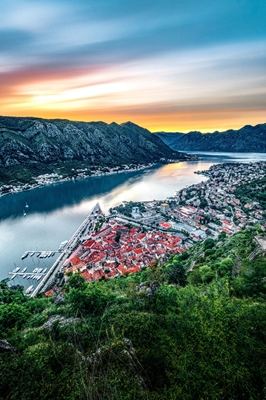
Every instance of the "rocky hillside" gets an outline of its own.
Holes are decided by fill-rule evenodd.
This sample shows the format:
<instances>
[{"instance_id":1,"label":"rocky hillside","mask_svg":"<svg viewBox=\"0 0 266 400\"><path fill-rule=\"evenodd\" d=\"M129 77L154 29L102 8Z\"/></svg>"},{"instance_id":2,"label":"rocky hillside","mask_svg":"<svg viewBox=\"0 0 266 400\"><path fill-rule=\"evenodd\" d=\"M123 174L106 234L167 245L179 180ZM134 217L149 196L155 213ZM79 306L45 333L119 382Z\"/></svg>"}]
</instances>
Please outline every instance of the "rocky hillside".
<instances>
[{"instance_id":1,"label":"rocky hillside","mask_svg":"<svg viewBox=\"0 0 266 400\"><path fill-rule=\"evenodd\" d=\"M177 133L157 132L156 136L160 137L164 142L166 144L174 150L187 151L213 151L236 152L266 152L266 124L258 124L260 125L252 126L248 125L238 130L228 130L224 132L216 132L204 134L196 131L185 134Z\"/></svg>"},{"instance_id":2,"label":"rocky hillside","mask_svg":"<svg viewBox=\"0 0 266 400\"><path fill-rule=\"evenodd\" d=\"M114 123L108 124L101 122L75 122L67 120L48 120L33 118L0 117L0 167L8 167L16 165L34 164L38 163L47 164L60 163L66 161L82 161L88 164L101 164L111 165L123 163L137 163L156 162L162 158L179 159L185 157L172 150L157 137L146 130L130 122L120 125Z\"/></svg>"}]
</instances>

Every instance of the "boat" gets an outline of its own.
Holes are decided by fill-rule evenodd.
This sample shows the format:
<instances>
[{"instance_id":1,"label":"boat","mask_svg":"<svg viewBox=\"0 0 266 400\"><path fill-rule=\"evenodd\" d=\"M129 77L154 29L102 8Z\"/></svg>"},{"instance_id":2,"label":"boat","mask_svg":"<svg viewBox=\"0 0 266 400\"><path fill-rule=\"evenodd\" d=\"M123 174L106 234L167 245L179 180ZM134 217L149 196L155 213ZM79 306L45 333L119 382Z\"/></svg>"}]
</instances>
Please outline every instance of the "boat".
<instances>
[{"instance_id":1,"label":"boat","mask_svg":"<svg viewBox=\"0 0 266 400\"><path fill-rule=\"evenodd\" d=\"M42 273L46 273L47 269L46 267L42 272Z\"/></svg>"},{"instance_id":2,"label":"boat","mask_svg":"<svg viewBox=\"0 0 266 400\"><path fill-rule=\"evenodd\" d=\"M39 273L41 273L43 269L41 267L38 272Z\"/></svg>"},{"instance_id":3,"label":"boat","mask_svg":"<svg viewBox=\"0 0 266 400\"><path fill-rule=\"evenodd\" d=\"M16 274L14 274L13 276L12 274L11 280L15 278L16 276Z\"/></svg>"},{"instance_id":4,"label":"boat","mask_svg":"<svg viewBox=\"0 0 266 400\"><path fill-rule=\"evenodd\" d=\"M24 273L27 269L27 267L23 268L24 269L20 272Z\"/></svg>"},{"instance_id":5,"label":"boat","mask_svg":"<svg viewBox=\"0 0 266 400\"><path fill-rule=\"evenodd\" d=\"M34 257L35 252L34 251L30 253L31 258L33 255Z\"/></svg>"},{"instance_id":6,"label":"boat","mask_svg":"<svg viewBox=\"0 0 266 400\"><path fill-rule=\"evenodd\" d=\"M27 203L27 201L25 207L28 208L29 206Z\"/></svg>"},{"instance_id":7,"label":"boat","mask_svg":"<svg viewBox=\"0 0 266 400\"><path fill-rule=\"evenodd\" d=\"M21 269L18 267L17 267L11 272L16 273Z\"/></svg>"},{"instance_id":8,"label":"boat","mask_svg":"<svg viewBox=\"0 0 266 400\"><path fill-rule=\"evenodd\" d=\"M28 294L33 290L33 285L32 285L28 287L25 292Z\"/></svg>"},{"instance_id":9,"label":"boat","mask_svg":"<svg viewBox=\"0 0 266 400\"><path fill-rule=\"evenodd\" d=\"M45 251L41 252L40 257L41 258L46 258L48 254L46 253L48 252Z\"/></svg>"},{"instance_id":10,"label":"boat","mask_svg":"<svg viewBox=\"0 0 266 400\"><path fill-rule=\"evenodd\" d=\"M31 272L36 273L38 270L38 268L36 268Z\"/></svg>"},{"instance_id":11,"label":"boat","mask_svg":"<svg viewBox=\"0 0 266 400\"><path fill-rule=\"evenodd\" d=\"M58 251L62 251L66 246L68 242L67 240L65 241L63 241L60 245L58 249Z\"/></svg>"},{"instance_id":12,"label":"boat","mask_svg":"<svg viewBox=\"0 0 266 400\"><path fill-rule=\"evenodd\" d=\"M21 257L22 260L28 256L29 252L25 252Z\"/></svg>"}]
</instances>

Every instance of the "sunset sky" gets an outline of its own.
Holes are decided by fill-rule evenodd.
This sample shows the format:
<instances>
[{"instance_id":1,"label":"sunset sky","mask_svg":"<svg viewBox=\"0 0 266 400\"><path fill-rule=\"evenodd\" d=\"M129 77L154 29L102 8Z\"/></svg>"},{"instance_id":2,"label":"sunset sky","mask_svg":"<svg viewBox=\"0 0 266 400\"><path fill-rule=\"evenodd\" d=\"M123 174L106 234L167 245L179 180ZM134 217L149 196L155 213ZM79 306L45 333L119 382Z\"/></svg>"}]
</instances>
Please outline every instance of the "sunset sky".
<instances>
[{"instance_id":1,"label":"sunset sky","mask_svg":"<svg viewBox=\"0 0 266 400\"><path fill-rule=\"evenodd\" d=\"M0 114L14 116L33 116L47 118L63 118L88 121L123 122L130 120L153 131L182 131L199 130L203 132L241 127L246 124L266 123L266 0L260 0L93 0L1 0L0 46Z\"/></svg>"}]
</instances>

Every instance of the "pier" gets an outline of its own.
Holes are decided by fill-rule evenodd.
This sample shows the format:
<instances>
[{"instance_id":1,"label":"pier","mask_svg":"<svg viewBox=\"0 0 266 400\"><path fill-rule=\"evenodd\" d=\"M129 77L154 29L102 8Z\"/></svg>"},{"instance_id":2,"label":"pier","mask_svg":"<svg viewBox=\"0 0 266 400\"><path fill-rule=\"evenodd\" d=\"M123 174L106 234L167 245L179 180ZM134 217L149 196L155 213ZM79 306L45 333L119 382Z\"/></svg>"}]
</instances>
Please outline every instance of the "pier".
<instances>
[{"instance_id":1,"label":"pier","mask_svg":"<svg viewBox=\"0 0 266 400\"><path fill-rule=\"evenodd\" d=\"M71 255L72 251L76 248L80 241L90 235L94 230L94 223L96 218L98 214L101 210L100 205L97 203L93 208L79 227L73 235L69 240L59 256L55 262L46 274L44 278L40 282L30 295L31 297L35 297L40 291L45 292L53 281L56 274L63 271L63 265L67 258Z\"/></svg>"}]
</instances>

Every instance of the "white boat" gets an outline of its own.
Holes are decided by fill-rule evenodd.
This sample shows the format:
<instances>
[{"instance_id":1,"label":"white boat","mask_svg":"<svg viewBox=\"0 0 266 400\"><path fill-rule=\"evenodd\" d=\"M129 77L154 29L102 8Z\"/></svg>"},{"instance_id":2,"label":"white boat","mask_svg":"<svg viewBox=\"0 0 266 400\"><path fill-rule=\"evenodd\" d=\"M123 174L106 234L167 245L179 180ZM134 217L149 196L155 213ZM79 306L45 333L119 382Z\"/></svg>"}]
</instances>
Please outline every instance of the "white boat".
<instances>
[{"instance_id":1,"label":"white boat","mask_svg":"<svg viewBox=\"0 0 266 400\"><path fill-rule=\"evenodd\" d=\"M25 252L21 257L22 260L28 256L29 252Z\"/></svg>"},{"instance_id":2,"label":"white boat","mask_svg":"<svg viewBox=\"0 0 266 400\"><path fill-rule=\"evenodd\" d=\"M13 276L12 274L11 280L15 278L16 276L16 274L14 274Z\"/></svg>"},{"instance_id":3,"label":"white boat","mask_svg":"<svg viewBox=\"0 0 266 400\"><path fill-rule=\"evenodd\" d=\"M40 258L46 258L48 254L46 253L48 252L44 251L40 254Z\"/></svg>"},{"instance_id":4,"label":"white boat","mask_svg":"<svg viewBox=\"0 0 266 400\"><path fill-rule=\"evenodd\" d=\"M46 273L47 269L46 267L42 272L42 273Z\"/></svg>"},{"instance_id":5,"label":"white boat","mask_svg":"<svg viewBox=\"0 0 266 400\"><path fill-rule=\"evenodd\" d=\"M33 290L33 285L31 285L31 286L27 288L25 292L28 294Z\"/></svg>"},{"instance_id":6,"label":"white boat","mask_svg":"<svg viewBox=\"0 0 266 400\"><path fill-rule=\"evenodd\" d=\"M21 269L18 267L17 267L11 272L16 273Z\"/></svg>"},{"instance_id":7,"label":"white boat","mask_svg":"<svg viewBox=\"0 0 266 400\"><path fill-rule=\"evenodd\" d=\"M27 201L25 207L28 208L29 206L27 203Z\"/></svg>"},{"instance_id":8,"label":"white boat","mask_svg":"<svg viewBox=\"0 0 266 400\"><path fill-rule=\"evenodd\" d=\"M68 241L66 240L67 241L63 241L60 245L58 249L58 251L62 251L65 247L67 245Z\"/></svg>"},{"instance_id":9,"label":"white boat","mask_svg":"<svg viewBox=\"0 0 266 400\"><path fill-rule=\"evenodd\" d=\"M24 269L20 272L24 273L27 269L27 267L23 268Z\"/></svg>"}]
</instances>

